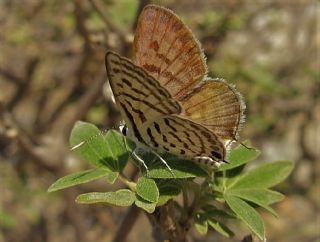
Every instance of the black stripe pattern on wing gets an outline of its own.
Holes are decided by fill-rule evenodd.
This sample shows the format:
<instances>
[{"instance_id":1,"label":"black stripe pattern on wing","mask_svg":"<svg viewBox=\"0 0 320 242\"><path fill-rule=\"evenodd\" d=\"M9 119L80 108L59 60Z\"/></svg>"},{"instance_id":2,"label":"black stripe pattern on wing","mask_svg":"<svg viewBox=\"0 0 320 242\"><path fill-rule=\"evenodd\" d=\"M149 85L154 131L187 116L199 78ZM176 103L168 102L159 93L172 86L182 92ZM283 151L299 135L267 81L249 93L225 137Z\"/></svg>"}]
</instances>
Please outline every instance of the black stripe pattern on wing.
<instances>
[{"instance_id":1,"label":"black stripe pattern on wing","mask_svg":"<svg viewBox=\"0 0 320 242\"><path fill-rule=\"evenodd\" d=\"M223 160L225 156L225 149L223 144L216 135L206 128L189 120L174 115L172 116L166 116L159 120L148 128L149 135L152 136L152 140L146 142L152 147L157 148L162 148L166 151L192 159L196 156L196 160L201 160L208 163L209 162L212 164ZM157 147L152 146L155 141L157 143Z\"/></svg>"},{"instance_id":2,"label":"black stripe pattern on wing","mask_svg":"<svg viewBox=\"0 0 320 242\"><path fill-rule=\"evenodd\" d=\"M177 109L181 112L181 107L177 102L172 99L170 93L164 88L151 76L144 70L140 67L135 65L128 59L120 56L115 53L111 52L107 52L106 57L106 64L107 72L111 86L115 95L116 89L113 87L115 83L113 80L115 76L120 76L126 80L124 82L132 88L133 88L132 81L129 80L132 79L141 86L140 90L148 90L156 99L161 100L169 100L169 105L166 105L166 103L162 103L168 110ZM120 80L116 81L120 83ZM174 112L177 113L177 111Z\"/></svg>"},{"instance_id":3,"label":"black stripe pattern on wing","mask_svg":"<svg viewBox=\"0 0 320 242\"><path fill-rule=\"evenodd\" d=\"M164 116L168 115L181 113L182 109L179 103L173 99L168 91L159 84L156 80L140 67L136 66L128 59L111 52L106 53L106 64L107 74L116 103L120 110L121 114L128 126L128 130L132 130L129 134L136 138L140 142L147 145L147 144L152 143L151 147L157 147L158 145L154 133L147 129L148 123L151 123ZM154 126L157 136L161 132L160 127L155 124ZM169 149L170 145L169 143L166 149Z\"/></svg>"},{"instance_id":4,"label":"black stripe pattern on wing","mask_svg":"<svg viewBox=\"0 0 320 242\"><path fill-rule=\"evenodd\" d=\"M126 106L122 103L120 103L121 106L125 112L129 122L131 122L127 125L130 125L132 127L134 134L138 141L145 144L145 142L140 133L137 127L133 118L133 116L129 111Z\"/></svg>"},{"instance_id":5,"label":"black stripe pattern on wing","mask_svg":"<svg viewBox=\"0 0 320 242\"><path fill-rule=\"evenodd\" d=\"M153 96L159 101L155 105L159 104L164 109L163 112L170 113L174 112L172 110L178 109L181 113L181 107L177 102L172 99L170 94L165 88L161 87L159 83L152 77L141 68L136 66L127 59L119 56L117 56L120 60L110 59L110 61L115 67L110 71L116 73L120 73L124 76L127 76L126 81L128 81L128 79L132 79L141 86L141 90L148 90L152 96ZM164 98L168 102L163 102ZM132 82L130 87L132 88ZM178 113L176 110L174 113ZM115 53L109 52L113 54ZM112 83L111 86L112 87Z\"/></svg>"}]
</instances>

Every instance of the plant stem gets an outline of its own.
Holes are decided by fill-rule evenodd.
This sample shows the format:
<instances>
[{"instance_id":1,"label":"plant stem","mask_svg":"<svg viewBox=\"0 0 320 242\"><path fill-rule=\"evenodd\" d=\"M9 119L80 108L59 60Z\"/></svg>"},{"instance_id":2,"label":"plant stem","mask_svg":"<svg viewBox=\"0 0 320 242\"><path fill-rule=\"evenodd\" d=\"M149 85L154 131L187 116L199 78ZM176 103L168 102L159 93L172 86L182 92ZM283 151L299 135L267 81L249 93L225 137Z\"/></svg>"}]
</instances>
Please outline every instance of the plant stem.
<instances>
[{"instance_id":1,"label":"plant stem","mask_svg":"<svg viewBox=\"0 0 320 242\"><path fill-rule=\"evenodd\" d=\"M128 178L127 178L122 174L119 173L119 176L118 176L121 181L128 186L131 190L135 192L136 190L136 183L129 181Z\"/></svg>"},{"instance_id":2,"label":"plant stem","mask_svg":"<svg viewBox=\"0 0 320 242\"><path fill-rule=\"evenodd\" d=\"M188 209L189 202L188 201L188 192L187 187L186 189L187 184L185 184L184 183L182 192L183 198L183 203L184 211L186 212ZM185 213L184 216L187 216Z\"/></svg>"},{"instance_id":3,"label":"plant stem","mask_svg":"<svg viewBox=\"0 0 320 242\"><path fill-rule=\"evenodd\" d=\"M169 201L166 205L156 208L156 211L152 214L147 214L148 217L152 225L153 229L153 236L156 241L166 241L164 240L175 242L183 242L187 241L186 236L188 231L190 227L189 221L181 222L174 210L175 210L174 201Z\"/></svg>"},{"instance_id":4,"label":"plant stem","mask_svg":"<svg viewBox=\"0 0 320 242\"><path fill-rule=\"evenodd\" d=\"M113 240L113 242L124 242L128 236L134 224L137 219L140 212L139 208L138 208L135 206L131 206L127 212L120 226L117 231L115 236Z\"/></svg>"}]
</instances>

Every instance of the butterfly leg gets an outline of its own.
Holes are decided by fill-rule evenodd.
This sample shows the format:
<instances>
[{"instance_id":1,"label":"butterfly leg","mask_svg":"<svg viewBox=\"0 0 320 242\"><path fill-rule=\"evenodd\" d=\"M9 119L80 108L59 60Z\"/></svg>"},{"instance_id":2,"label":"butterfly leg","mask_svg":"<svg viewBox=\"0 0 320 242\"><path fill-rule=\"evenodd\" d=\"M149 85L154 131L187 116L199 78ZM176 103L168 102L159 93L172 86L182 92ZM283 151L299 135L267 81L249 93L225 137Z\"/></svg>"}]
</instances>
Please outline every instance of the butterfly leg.
<instances>
[{"instance_id":1,"label":"butterfly leg","mask_svg":"<svg viewBox=\"0 0 320 242\"><path fill-rule=\"evenodd\" d=\"M135 157L133 158L142 164L146 170L147 176L149 176L149 170L147 166L143 160L144 159L142 159L137 155L137 151L135 151L139 148L137 148L132 152L132 156Z\"/></svg>"},{"instance_id":2,"label":"butterfly leg","mask_svg":"<svg viewBox=\"0 0 320 242\"><path fill-rule=\"evenodd\" d=\"M134 149L131 153L130 150L130 149L126 139L124 139L125 146L127 151L132 155L133 159L134 159L140 163L143 164L144 167L146 171L148 177L149 175L149 170L147 166L143 160L144 159L141 159L137 153L138 153L140 149L139 147ZM120 131L124 134L122 135L126 136L126 132L125 134L127 128L126 125L121 124ZM140 170L140 165L139 168Z\"/></svg>"},{"instance_id":3,"label":"butterfly leg","mask_svg":"<svg viewBox=\"0 0 320 242\"><path fill-rule=\"evenodd\" d=\"M175 179L176 177L172 170L165 160L156 152L152 150L151 151L156 157L158 157L160 161L164 164L165 164L165 165L169 170L171 174L172 174Z\"/></svg>"}]
</instances>

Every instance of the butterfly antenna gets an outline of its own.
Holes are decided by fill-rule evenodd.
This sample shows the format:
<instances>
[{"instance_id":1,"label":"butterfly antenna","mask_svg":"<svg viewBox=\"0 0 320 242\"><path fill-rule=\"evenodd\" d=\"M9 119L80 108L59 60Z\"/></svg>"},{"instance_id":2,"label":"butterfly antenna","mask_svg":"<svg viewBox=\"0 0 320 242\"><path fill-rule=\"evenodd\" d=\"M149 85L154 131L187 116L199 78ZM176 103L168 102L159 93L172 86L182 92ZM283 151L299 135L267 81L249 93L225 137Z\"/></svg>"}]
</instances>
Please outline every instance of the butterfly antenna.
<instances>
[{"instance_id":1,"label":"butterfly antenna","mask_svg":"<svg viewBox=\"0 0 320 242\"><path fill-rule=\"evenodd\" d=\"M242 142L241 142L236 138L234 138L234 141L238 142L239 144L246 148L250 150L257 150L253 147L250 147L246 145Z\"/></svg>"},{"instance_id":2,"label":"butterfly antenna","mask_svg":"<svg viewBox=\"0 0 320 242\"><path fill-rule=\"evenodd\" d=\"M75 150L79 148L87 143L89 143L97 137L100 136L104 135L109 129L105 129L101 130L98 134L92 136L87 139L82 141L78 144L77 144L69 149L72 151Z\"/></svg>"},{"instance_id":3,"label":"butterfly antenna","mask_svg":"<svg viewBox=\"0 0 320 242\"><path fill-rule=\"evenodd\" d=\"M254 147L250 147L246 145L242 142L239 142L239 144L246 148L250 150L255 150L255 148Z\"/></svg>"},{"instance_id":4,"label":"butterfly antenna","mask_svg":"<svg viewBox=\"0 0 320 242\"><path fill-rule=\"evenodd\" d=\"M223 159L222 162L228 164L230 164L230 162L226 160Z\"/></svg>"},{"instance_id":5,"label":"butterfly antenna","mask_svg":"<svg viewBox=\"0 0 320 242\"><path fill-rule=\"evenodd\" d=\"M71 148L70 150L72 151L80 147L86 143L86 141L83 141L78 144L72 147Z\"/></svg>"}]
</instances>

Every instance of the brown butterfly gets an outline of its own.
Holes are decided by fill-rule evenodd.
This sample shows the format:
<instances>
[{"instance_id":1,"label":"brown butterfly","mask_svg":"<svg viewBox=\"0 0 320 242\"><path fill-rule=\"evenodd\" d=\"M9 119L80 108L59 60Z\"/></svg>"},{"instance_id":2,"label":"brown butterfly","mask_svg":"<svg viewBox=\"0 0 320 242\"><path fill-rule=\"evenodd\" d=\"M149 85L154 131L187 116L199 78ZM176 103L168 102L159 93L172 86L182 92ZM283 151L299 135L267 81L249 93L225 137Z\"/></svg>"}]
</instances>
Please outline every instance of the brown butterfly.
<instances>
[{"instance_id":1,"label":"brown butterfly","mask_svg":"<svg viewBox=\"0 0 320 242\"><path fill-rule=\"evenodd\" d=\"M165 8L154 5L147 5L141 13L136 31L134 43L134 63L128 59L111 52L106 53L106 63L107 73L115 99L117 105L125 121L129 131L128 136L143 146L158 152L168 152L184 158L201 162L210 165L217 165L225 161L226 151L226 145L237 138L239 130L244 119L243 114L245 107L240 94L230 85L221 79L212 79L205 77L207 72L205 58L199 43L191 32L173 12Z\"/></svg>"}]
</instances>

